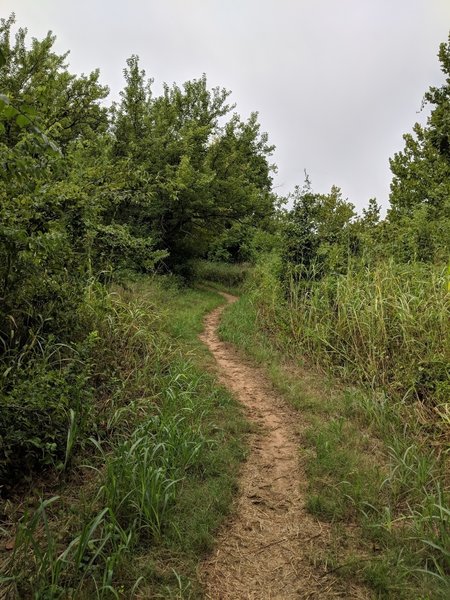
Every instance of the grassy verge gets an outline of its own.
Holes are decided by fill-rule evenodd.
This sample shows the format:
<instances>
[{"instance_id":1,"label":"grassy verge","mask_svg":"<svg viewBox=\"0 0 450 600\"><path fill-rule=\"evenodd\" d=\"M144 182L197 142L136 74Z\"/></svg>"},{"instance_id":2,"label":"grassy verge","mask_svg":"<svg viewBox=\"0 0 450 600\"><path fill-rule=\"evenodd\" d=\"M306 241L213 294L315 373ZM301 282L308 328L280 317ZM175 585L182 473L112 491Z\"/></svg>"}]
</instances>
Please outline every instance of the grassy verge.
<instances>
[{"instance_id":1,"label":"grassy verge","mask_svg":"<svg viewBox=\"0 0 450 600\"><path fill-rule=\"evenodd\" d=\"M450 590L450 514L444 474L445 452L435 452L423 436L421 425L408 417L403 403L395 403L383 393L341 385L325 371L303 365L301 356L288 336L282 341L283 330L278 321L271 322L261 313L271 301L271 289L268 285L268 289L244 294L239 301L225 311L220 330L222 338L237 345L267 367L274 384L301 413L302 422L307 422L303 447L307 455L307 472L309 480L308 509L321 520L332 523L334 541L324 555L314 557L314 561L322 561L331 572L369 585L377 598L430 600L447 598ZM264 304L258 301L260 293L264 293Z\"/></svg>"},{"instance_id":2,"label":"grassy verge","mask_svg":"<svg viewBox=\"0 0 450 600\"><path fill-rule=\"evenodd\" d=\"M78 434L75 415L68 424L66 460L62 469L54 469L39 481L33 480L34 492L2 502L4 543L0 554L2 587L11 598L130 598L134 597L195 598L201 595L196 573L199 559L210 549L216 529L229 510L239 464L243 456L242 435L247 427L233 399L205 370L210 357L196 337L202 327L202 316L222 301L215 293L174 287L146 279L117 289L107 297L91 300L97 340L91 354L91 381L95 398L95 425L88 436Z\"/></svg>"}]
</instances>

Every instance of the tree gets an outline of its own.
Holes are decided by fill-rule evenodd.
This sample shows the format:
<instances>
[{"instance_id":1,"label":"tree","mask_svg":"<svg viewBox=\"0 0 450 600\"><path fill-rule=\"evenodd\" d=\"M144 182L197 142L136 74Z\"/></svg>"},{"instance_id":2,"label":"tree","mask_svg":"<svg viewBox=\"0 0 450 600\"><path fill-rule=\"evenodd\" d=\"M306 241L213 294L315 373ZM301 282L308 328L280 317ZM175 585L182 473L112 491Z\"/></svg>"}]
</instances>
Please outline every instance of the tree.
<instances>
[{"instance_id":1,"label":"tree","mask_svg":"<svg viewBox=\"0 0 450 600\"><path fill-rule=\"evenodd\" d=\"M25 29L19 29L12 41L11 30L15 20L12 16L0 23L0 44L3 60L0 66L0 160L2 167L0 174L0 335L4 343L4 351L11 344L19 347L26 346L30 338L56 335L60 341L73 338L77 325L77 309L82 301L85 284L90 275L89 253L94 225L100 214L93 197L88 195L80 179L71 176L79 169L73 149L83 138L85 146L107 129L107 112L100 104L108 89L98 83L98 71L86 76L76 77L68 72L65 63L66 55L58 56L52 49L55 39L50 33L41 41L33 40L28 46Z\"/></svg>"},{"instance_id":2,"label":"tree","mask_svg":"<svg viewBox=\"0 0 450 600\"><path fill-rule=\"evenodd\" d=\"M328 194L314 194L307 174L303 188L296 187L291 197L293 201L293 208L287 215L284 236L284 262L287 266L288 271L295 271L296 277L305 278L315 278L335 272L343 272L347 269L350 257L358 251L356 239L351 226L356 214L353 205L343 198L339 187L333 186Z\"/></svg>"},{"instance_id":3,"label":"tree","mask_svg":"<svg viewBox=\"0 0 450 600\"><path fill-rule=\"evenodd\" d=\"M266 134L261 134L256 113L244 124L236 114L224 123L225 119L233 108L227 101L230 92L220 88L208 89L206 77L186 82L182 87L165 85L162 96L153 97L144 71L140 69L137 57L131 57L125 70L126 87L122 93L122 102L115 112L113 131L115 138L114 151L117 172L123 172L122 180L129 182L121 190L122 199L115 208L112 219L127 222L136 236L149 236L156 241L158 248L169 252L166 263L170 268L181 269L195 256L206 256L213 242L237 221L243 222L251 216L256 220L268 217L272 209L270 168L267 159L273 149L268 143Z\"/></svg>"},{"instance_id":4,"label":"tree","mask_svg":"<svg viewBox=\"0 0 450 600\"><path fill-rule=\"evenodd\" d=\"M27 48L27 29L19 28L13 42L11 38L11 30L16 18L12 15L7 19L0 19L0 45L5 61L0 74L0 87L2 94L7 95L16 108L26 107L21 111L30 117L29 122L40 127L48 135L64 150L71 141L83 135L107 129L107 109L101 105L101 101L109 94L108 88L99 84L99 70L94 71L88 75L75 76L68 72L66 62L68 54L58 55L52 50L56 38L50 31L43 40L33 39ZM7 145L12 145L19 139L21 122L18 116L18 122L9 124L5 129L4 134Z\"/></svg>"},{"instance_id":5,"label":"tree","mask_svg":"<svg viewBox=\"0 0 450 600\"><path fill-rule=\"evenodd\" d=\"M397 247L393 249L394 254L402 260L446 260L450 249L448 230L450 223L450 35L449 42L441 44L438 55L445 78L444 84L439 88L431 87L424 97L424 103L433 106L426 126L414 125L413 133L404 135L405 147L389 161L393 175L390 198L391 207L388 213L392 236L395 237Z\"/></svg>"},{"instance_id":6,"label":"tree","mask_svg":"<svg viewBox=\"0 0 450 600\"><path fill-rule=\"evenodd\" d=\"M126 83L124 90L120 92L121 102L119 107L113 106L114 131L115 135L114 152L115 156L129 156L136 152L141 145L146 131L146 126L149 114L149 109L151 98L151 88L152 80L146 81L145 76L145 70L139 68L139 59L136 55L132 55L127 61L127 66L123 72Z\"/></svg>"}]
</instances>

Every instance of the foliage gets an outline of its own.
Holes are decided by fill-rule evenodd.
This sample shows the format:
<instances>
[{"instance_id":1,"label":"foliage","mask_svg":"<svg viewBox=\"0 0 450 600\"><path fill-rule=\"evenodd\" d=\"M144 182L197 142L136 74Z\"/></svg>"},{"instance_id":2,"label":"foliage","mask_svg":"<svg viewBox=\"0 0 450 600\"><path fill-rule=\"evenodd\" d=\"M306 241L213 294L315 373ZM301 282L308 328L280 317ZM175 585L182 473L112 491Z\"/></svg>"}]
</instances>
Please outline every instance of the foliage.
<instances>
[{"instance_id":1,"label":"foliage","mask_svg":"<svg viewBox=\"0 0 450 600\"><path fill-rule=\"evenodd\" d=\"M43 467L64 465L69 432L71 448L99 425L93 414L93 396L111 392L106 382L114 370L115 356L99 357L93 342L107 333L105 322L92 314L92 302L102 305L102 285L131 272L146 273L170 269L189 277L191 257L206 256L217 239L244 222L247 230L264 217L267 228L273 209L269 157L273 149L260 129L255 113L244 123L228 102L230 91L208 87L206 77L163 88L161 96L155 98L136 55L129 58L124 72L125 82L120 104L108 110L104 102L109 90L101 84L99 72L78 76L69 73L66 54L58 55L54 49L56 37L50 33L42 40L27 40L27 29L16 29L14 15L0 21L0 161L3 166L0 177L0 434L2 439L1 480L15 480ZM104 319L112 319L114 311L106 305L100 309ZM237 246L248 244L249 236L243 234Z\"/></svg>"},{"instance_id":2,"label":"foliage","mask_svg":"<svg viewBox=\"0 0 450 600\"><path fill-rule=\"evenodd\" d=\"M61 470L68 460L74 448L91 430L93 423L93 393L91 381L91 366L89 358L89 345L96 342L92 339L82 347L62 348L50 339L42 349L42 356L35 356L31 359L18 364L7 374L4 388L0 393L0 413L1 417L0 440L0 481L8 487L17 479L17 473L21 473L22 477L40 468L51 466ZM66 442L70 433L72 437L69 448Z\"/></svg>"},{"instance_id":3,"label":"foliage","mask_svg":"<svg viewBox=\"0 0 450 600\"><path fill-rule=\"evenodd\" d=\"M358 246L356 236L352 228L352 219L356 216L353 205L343 199L340 189L334 186L328 194L316 194L312 190L308 176L302 189L297 187L291 197L293 204L293 208L287 215L284 236L283 261L297 271L300 277L313 278L320 277L326 273L339 273L345 271L348 265L350 256L356 253Z\"/></svg>"},{"instance_id":4,"label":"foliage","mask_svg":"<svg viewBox=\"0 0 450 600\"><path fill-rule=\"evenodd\" d=\"M449 388L449 297L446 288L446 269L429 267L421 264L397 265L393 262L380 263L376 268L352 269L343 275L331 275L307 284L291 276L284 290L277 279L280 266L265 260L254 270L254 284L259 291L258 298L261 326L281 340L286 336L293 348L319 364L326 366L351 381L359 381L376 389L382 389L397 399L422 402L430 408L447 402Z\"/></svg>"},{"instance_id":5,"label":"foliage","mask_svg":"<svg viewBox=\"0 0 450 600\"><path fill-rule=\"evenodd\" d=\"M6 61L0 69L0 88L3 94L0 100L0 160L4 166L0 179L0 279L1 283L0 334L5 351L23 349L37 337L56 336L58 342L67 342L80 327L76 318L88 274L87 261L88 224L95 212L82 188L66 180L70 161L63 154L61 149L68 153L68 146L81 135L90 136L106 127L106 111L98 105L108 90L98 84L98 73L78 78L69 74L65 66L65 57L59 57L51 51L55 38L49 34L41 43L34 39L29 49L25 45L26 30L19 29L12 44L10 38L14 19L1 20L0 42Z\"/></svg>"},{"instance_id":6,"label":"foliage","mask_svg":"<svg viewBox=\"0 0 450 600\"><path fill-rule=\"evenodd\" d=\"M1 288L0 333L5 349L23 347L38 330L41 336L55 335L58 341L79 341L85 333L77 317L84 290L93 276L124 269L152 272L160 265L181 271L192 256L205 256L215 240L244 218L250 223L263 217L267 220L273 210L269 157L273 149L259 127L255 113L245 123L235 114L223 124L233 107L226 102L230 92L220 88L208 89L206 76L185 83L182 87L165 85L162 96L154 97L136 56L131 57L124 72L126 82L120 105L113 107L110 119L103 102L109 90L99 83L99 71L77 77L68 72L65 55L58 56L53 49L55 38L50 32L41 42L35 39L27 46L26 29L19 29L13 37L14 16L1 20L0 37L3 58L0 72L0 159L4 166L0 180L0 282Z\"/></svg>"},{"instance_id":7,"label":"foliage","mask_svg":"<svg viewBox=\"0 0 450 600\"><path fill-rule=\"evenodd\" d=\"M267 135L260 133L256 113L245 123L235 114L223 127L222 122L234 107L226 103L230 92L220 88L208 89L206 77L184 83L183 87L165 85L161 97L152 97L151 82L145 80L145 71L140 69L137 56L133 56L128 61L125 71L126 84L120 105L115 107L113 128L114 138L113 155L118 170L125 169L128 177L131 167L135 175L121 193L119 202L110 218L125 220L135 232L157 239L158 248L169 251L166 264L178 270L192 258L205 255L217 236L224 233L245 218L255 220L269 215L273 209L273 198L270 193L270 166L267 160L273 150L268 144Z\"/></svg>"},{"instance_id":8,"label":"foliage","mask_svg":"<svg viewBox=\"0 0 450 600\"><path fill-rule=\"evenodd\" d=\"M393 175L390 198L391 207L388 214L397 247L392 252L402 260L410 260L431 261L436 260L447 261L450 251L447 232L450 225L450 127L449 123L450 103L450 36L448 42L440 45L439 56L441 69L445 77L445 83L440 87L431 87L425 95L424 104L430 104L432 109L426 126L414 125L413 133L404 135L405 145L404 151L397 152L390 162Z\"/></svg>"},{"instance_id":9,"label":"foliage","mask_svg":"<svg viewBox=\"0 0 450 600\"><path fill-rule=\"evenodd\" d=\"M251 269L250 265L242 263L238 264L232 264L221 262L205 261L196 261L193 266L195 279L201 282L205 282L209 284L214 283L218 284L228 289L237 289L244 283Z\"/></svg>"}]
</instances>

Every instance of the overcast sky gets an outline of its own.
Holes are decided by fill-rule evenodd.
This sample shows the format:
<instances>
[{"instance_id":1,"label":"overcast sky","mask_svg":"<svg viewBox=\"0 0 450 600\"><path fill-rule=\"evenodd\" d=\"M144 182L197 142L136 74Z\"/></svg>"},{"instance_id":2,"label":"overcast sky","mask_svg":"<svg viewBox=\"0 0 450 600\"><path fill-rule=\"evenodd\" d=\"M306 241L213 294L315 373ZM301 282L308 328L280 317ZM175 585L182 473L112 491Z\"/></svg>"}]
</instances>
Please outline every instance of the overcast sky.
<instances>
[{"instance_id":1,"label":"overcast sky","mask_svg":"<svg viewBox=\"0 0 450 600\"><path fill-rule=\"evenodd\" d=\"M70 67L73 72L88 72L99 66L102 82L110 86L112 99L117 99L119 90L123 87L122 71L127 57L134 53L139 55L148 76L155 78L155 92L163 81L180 83L206 72L210 86L220 85L230 90L238 112L245 118L254 110L259 112L262 127L276 146L274 160L278 166L275 184L279 193L285 194L297 184L302 184L305 168L316 191L327 192L333 183L360 209L374 195L385 207L388 203L390 175L388 158L403 146L402 135L425 116L418 113L423 95L430 85L439 85L443 80L436 55L440 43L447 40L450 28L450 0L63 0L0 0L0 16L6 17L14 10L19 26L26 26L31 36L41 38L51 29L58 37L56 49L60 52L70 49Z\"/></svg>"}]
</instances>

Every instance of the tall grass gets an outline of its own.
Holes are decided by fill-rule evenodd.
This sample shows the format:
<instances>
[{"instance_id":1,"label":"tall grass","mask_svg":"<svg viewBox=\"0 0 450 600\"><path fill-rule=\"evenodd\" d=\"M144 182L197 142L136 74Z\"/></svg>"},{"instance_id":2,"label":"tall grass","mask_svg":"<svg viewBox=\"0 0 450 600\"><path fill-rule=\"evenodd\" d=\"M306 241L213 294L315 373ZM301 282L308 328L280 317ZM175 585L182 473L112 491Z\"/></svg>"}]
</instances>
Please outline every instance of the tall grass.
<instances>
[{"instance_id":1,"label":"tall grass","mask_svg":"<svg viewBox=\"0 0 450 600\"><path fill-rule=\"evenodd\" d=\"M35 512L26 512L18 525L12 562L13 567L4 582L8 584L10 597L58 598L77 597L81 594L98 598L119 598L118 588L115 584L114 577L125 555L130 553L136 543L135 532L132 528L123 529L117 521L113 512L107 506L83 522L78 533L66 542L55 529L54 517L48 516L48 510L51 505L58 502L58 496L42 501ZM138 576L131 587L133 594L138 588L141 580Z\"/></svg>"},{"instance_id":2,"label":"tall grass","mask_svg":"<svg viewBox=\"0 0 450 600\"><path fill-rule=\"evenodd\" d=\"M444 271L420 265L381 265L372 271L356 271L305 284L292 277L282 289L278 257L270 257L257 266L243 296L225 312L220 331L224 339L236 343L268 366L274 382L302 413L301 420L310 424L305 438L309 451L307 470L309 484L307 508L318 517L334 524L337 551L323 559L338 574L370 584L379 598L447 598L450 591L450 498L448 460L449 313L450 299L446 290ZM346 526L358 524L359 533L353 557L347 562L342 553L349 543ZM330 378L339 384L329 385Z\"/></svg>"},{"instance_id":3,"label":"tall grass","mask_svg":"<svg viewBox=\"0 0 450 600\"><path fill-rule=\"evenodd\" d=\"M251 266L247 263L232 263L218 262L202 260L197 260L193 265L193 274L196 280L219 284L229 290L236 290L242 286L251 271Z\"/></svg>"},{"instance_id":4,"label":"tall grass","mask_svg":"<svg viewBox=\"0 0 450 600\"><path fill-rule=\"evenodd\" d=\"M119 443L111 457L105 456L106 470L104 483L101 489L106 504L114 513L119 521L138 528L141 535L145 533L151 537L159 536L166 521L170 510L177 496L178 487L188 471L197 461L206 442L199 431L192 430L182 413L168 415L161 411L136 428L131 435Z\"/></svg>"},{"instance_id":5,"label":"tall grass","mask_svg":"<svg viewBox=\"0 0 450 600\"><path fill-rule=\"evenodd\" d=\"M274 277L260 270L254 291L263 326L270 330L275 326L277 335L285 336L284 344L289 344L295 352L300 353L319 364L331 368L343 377L369 385L374 389L383 389L392 397L406 401L419 400L431 409L446 403L450 395L450 297L446 288L446 270L422 264L398 265L392 262L387 262L370 269L352 269L345 275L330 275L318 281L307 282L290 277L285 294ZM268 278L270 282L269 298L266 290Z\"/></svg>"}]
</instances>

